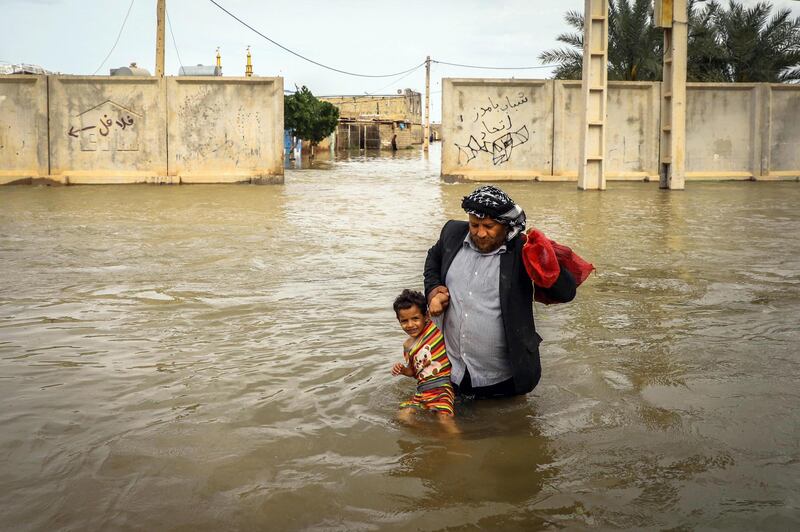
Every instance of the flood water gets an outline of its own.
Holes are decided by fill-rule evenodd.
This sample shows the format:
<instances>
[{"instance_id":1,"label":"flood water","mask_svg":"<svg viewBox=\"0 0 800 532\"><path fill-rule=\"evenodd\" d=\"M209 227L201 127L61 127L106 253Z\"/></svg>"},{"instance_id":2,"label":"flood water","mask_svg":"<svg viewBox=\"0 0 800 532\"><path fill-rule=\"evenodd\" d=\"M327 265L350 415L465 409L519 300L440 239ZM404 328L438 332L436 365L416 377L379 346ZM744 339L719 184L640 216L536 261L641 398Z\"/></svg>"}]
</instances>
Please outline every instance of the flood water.
<instances>
[{"instance_id":1,"label":"flood water","mask_svg":"<svg viewBox=\"0 0 800 532\"><path fill-rule=\"evenodd\" d=\"M392 299L405 287L421 289L424 257L447 218L465 219L459 202L475 185L440 183L437 144L428 160L417 150L316 162L311 169L287 169L285 185L0 187L0 528L7 530L513 530L600 528L786 530L800 527L800 365L798 357L800 298L800 186L796 183L689 183L683 192L660 191L655 184L610 182L607 192L580 192L573 183L519 183L502 185L527 211L529 222L580 253L598 267L571 304L534 308L542 343L543 380L533 393L521 399L456 404L461 437L444 437L429 417L410 428L395 421L396 405L412 393L414 381L389 375L404 339L391 310Z\"/></svg>"}]
</instances>

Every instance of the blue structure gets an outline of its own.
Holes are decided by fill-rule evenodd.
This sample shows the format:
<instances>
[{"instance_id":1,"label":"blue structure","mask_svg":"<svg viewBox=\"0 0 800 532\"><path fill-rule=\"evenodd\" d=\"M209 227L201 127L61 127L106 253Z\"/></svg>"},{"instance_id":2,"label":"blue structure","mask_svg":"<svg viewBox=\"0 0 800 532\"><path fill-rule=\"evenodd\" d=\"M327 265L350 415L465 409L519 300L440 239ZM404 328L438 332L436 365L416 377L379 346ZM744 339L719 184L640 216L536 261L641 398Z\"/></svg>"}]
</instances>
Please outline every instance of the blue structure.
<instances>
[{"instance_id":1,"label":"blue structure","mask_svg":"<svg viewBox=\"0 0 800 532\"><path fill-rule=\"evenodd\" d=\"M291 159L296 158L300 158L302 154L302 140L294 136L294 131L290 129L284 129L284 156ZM294 151L292 154L292 148L294 142Z\"/></svg>"}]
</instances>

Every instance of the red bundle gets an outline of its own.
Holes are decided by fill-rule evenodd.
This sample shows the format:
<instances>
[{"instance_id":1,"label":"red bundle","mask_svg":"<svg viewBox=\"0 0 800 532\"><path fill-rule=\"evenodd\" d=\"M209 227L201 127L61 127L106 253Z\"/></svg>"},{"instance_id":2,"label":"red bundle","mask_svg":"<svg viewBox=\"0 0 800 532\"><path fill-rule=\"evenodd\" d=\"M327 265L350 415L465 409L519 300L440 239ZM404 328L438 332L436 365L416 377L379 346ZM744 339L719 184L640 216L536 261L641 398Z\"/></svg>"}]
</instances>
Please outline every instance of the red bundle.
<instances>
[{"instance_id":1,"label":"red bundle","mask_svg":"<svg viewBox=\"0 0 800 532\"><path fill-rule=\"evenodd\" d=\"M527 272L532 281L538 286L548 288L554 284L560 273L560 265L572 273L578 286L583 283L593 270L594 266L583 259L566 246L547 238L542 232L532 228L528 233L526 241L523 247L523 261ZM559 303L537 291L534 296L534 300L546 304Z\"/></svg>"}]
</instances>

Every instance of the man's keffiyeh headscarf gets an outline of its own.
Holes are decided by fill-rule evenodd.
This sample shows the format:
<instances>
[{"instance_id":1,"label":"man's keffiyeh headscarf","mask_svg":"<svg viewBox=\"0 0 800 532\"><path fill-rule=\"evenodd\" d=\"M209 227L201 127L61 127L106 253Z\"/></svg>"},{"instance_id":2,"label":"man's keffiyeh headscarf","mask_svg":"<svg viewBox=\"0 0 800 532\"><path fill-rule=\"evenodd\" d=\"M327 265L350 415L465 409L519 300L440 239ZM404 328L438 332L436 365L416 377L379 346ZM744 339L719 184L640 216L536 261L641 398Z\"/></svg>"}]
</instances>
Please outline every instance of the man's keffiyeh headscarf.
<instances>
[{"instance_id":1,"label":"man's keffiyeh headscarf","mask_svg":"<svg viewBox=\"0 0 800 532\"><path fill-rule=\"evenodd\" d=\"M509 228L506 239L508 242L525 229L526 217L523 209L513 202L511 198L499 188L486 184L463 198L461 206L467 213L482 218L488 216Z\"/></svg>"}]
</instances>

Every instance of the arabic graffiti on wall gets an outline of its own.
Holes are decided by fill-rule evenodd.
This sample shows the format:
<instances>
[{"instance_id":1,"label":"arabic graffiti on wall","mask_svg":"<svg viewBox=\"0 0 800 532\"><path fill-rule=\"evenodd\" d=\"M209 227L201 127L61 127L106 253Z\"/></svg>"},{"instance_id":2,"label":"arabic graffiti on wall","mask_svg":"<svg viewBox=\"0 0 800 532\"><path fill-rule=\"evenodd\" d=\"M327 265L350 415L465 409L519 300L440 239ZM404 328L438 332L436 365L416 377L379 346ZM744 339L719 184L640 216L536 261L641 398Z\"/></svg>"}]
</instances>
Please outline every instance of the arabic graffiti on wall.
<instances>
[{"instance_id":1,"label":"arabic graffiti on wall","mask_svg":"<svg viewBox=\"0 0 800 532\"><path fill-rule=\"evenodd\" d=\"M454 143L458 150L458 164L468 164L485 152L495 166L503 164L510 160L514 148L528 142L531 135L526 124L522 123L522 117L519 108L529 102L529 98L522 92L518 92L513 98L506 95L499 98L488 97L484 103L475 106L467 112L458 115L457 120L466 126L465 129L471 132L468 139Z\"/></svg>"},{"instance_id":2,"label":"arabic graffiti on wall","mask_svg":"<svg viewBox=\"0 0 800 532\"><path fill-rule=\"evenodd\" d=\"M70 139L79 139L81 151L139 151L139 136L136 125L141 120L141 115L129 109L110 100L106 100L102 103L77 114L78 123L72 123L66 133Z\"/></svg>"},{"instance_id":3,"label":"arabic graffiti on wall","mask_svg":"<svg viewBox=\"0 0 800 532\"><path fill-rule=\"evenodd\" d=\"M131 126L134 122L133 118L129 115L125 117L120 116L115 122L106 115L103 115L102 119L99 122L99 126L95 125L91 125L77 129L72 125L68 131L68 135L73 137L78 138L80 133L97 128L99 127L98 131L101 136L108 136L110 129L115 123L120 129L125 130L127 126Z\"/></svg>"}]
</instances>

